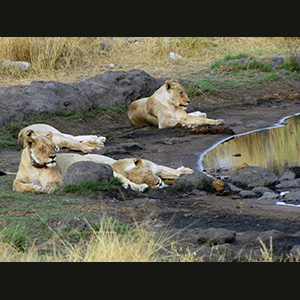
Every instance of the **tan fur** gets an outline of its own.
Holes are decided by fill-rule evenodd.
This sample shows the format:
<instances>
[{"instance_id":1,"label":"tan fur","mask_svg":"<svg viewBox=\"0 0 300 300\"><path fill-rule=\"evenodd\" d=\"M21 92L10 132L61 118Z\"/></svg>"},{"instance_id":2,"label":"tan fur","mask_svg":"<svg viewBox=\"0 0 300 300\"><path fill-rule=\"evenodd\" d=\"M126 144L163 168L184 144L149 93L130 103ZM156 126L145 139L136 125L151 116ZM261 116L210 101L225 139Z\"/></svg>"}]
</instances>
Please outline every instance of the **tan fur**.
<instances>
[{"instance_id":1,"label":"tan fur","mask_svg":"<svg viewBox=\"0 0 300 300\"><path fill-rule=\"evenodd\" d=\"M92 154L83 155L75 154L55 154L56 144L52 141L53 135L51 132L44 136L36 134L32 129L25 139L24 143L26 147L22 153L18 171L15 179L13 183L13 190L20 192L32 192L51 193L63 184L63 178L68 168L72 163L80 161L91 161L108 164L113 168L114 176L119 178L126 189L129 185L133 190L142 191L149 187L160 187L164 185L161 179L173 179L179 176L183 173L193 173L193 170L183 167L175 169L157 165L150 161L137 158L131 158L116 160L102 155Z\"/></svg>"},{"instance_id":2,"label":"tan fur","mask_svg":"<svg viewBox=\"0 0 300 300\"><path fill-rule=\"evenodd\" d=\"M31 130L24 142L26 146L22 153L18 171L15 179L13 183L13 190L20 192L41 192L50 193L54 191L58 186L62 184L62 177L56 169L56 160L55 145L52 140L52 133L42 136L36 136L35 132Z\"/></svg>"},{"instance_id":3,"label":"tan fur","mask_svg":"<svg viewBox=\"0 0 300 300\"><path fill-rule=\"evenodd\" d=\"M51 126L46 124L34 124L22 129L19 133L18 138L18 142L22 148L26 148L24 142L27 136L27 132L30 130L34 130L37 135L45 135L50 132L54 133L53 134L53 140L56 145L60 148L65 148L75 150L79 150L85 153L90 153L94 150L104 148L104 143L106 139L105 137L98 137L93 135L79 136L75 136L59 132L58 130Z\"/></svg>"},{"instance_id":4,"label":"tan fur","mask_svg":"<svg viewBox=\"0 0 300 300\"><path fill-rule=\"evenodd\" d=\"M128 115L133 125L151 125L158 126L158 128L166 128L173 127L180 122L184 126L191 126L208 124L215 125L223 124L223 120L215 120L206 118L206 114L202 113L198 111L193 113L188 114L185 111L190 101L184 89L177 80L174 79L170 80L166 80L165 84L160 88L149 98L143 98L132 102L129 107Z\"/></svg>"}]
</instances>

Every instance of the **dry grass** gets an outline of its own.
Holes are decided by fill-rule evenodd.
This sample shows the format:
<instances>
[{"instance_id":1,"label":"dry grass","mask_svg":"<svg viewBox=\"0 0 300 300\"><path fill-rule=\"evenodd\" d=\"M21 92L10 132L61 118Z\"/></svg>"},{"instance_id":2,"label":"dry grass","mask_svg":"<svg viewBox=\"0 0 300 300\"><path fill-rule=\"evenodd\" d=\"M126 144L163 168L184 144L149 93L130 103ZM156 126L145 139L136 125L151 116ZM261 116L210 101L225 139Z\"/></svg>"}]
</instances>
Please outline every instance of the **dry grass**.
<instances>
[{"instance_id":1,"label":"dry grass","mask_svg":"<svg viewBox=\"0 0 300 300\"><path fill-rule=\"evenodd\" d=\"M229 53L233 55L240 53L246 53L254 57L266 57L276 54L295 54L300 52L299 38L277 37L253 37L142 37L13 37L1 37L0 42L0 59L6 59L14 61L23 61L31 63L31 70L26 73L21 73L12 68L0 67L0 85L21 84L27 84L34 80L57 80L65 82L78 81L109 70L108 64L114 64L113 70L128 70L134 68L140 68L154 76L165 76L189 74L208 67L214 60L222 58ZM174 52L182 56L184 60L176 61L169 61L168 52ZM108 45L107 49L101 50L104 44Z\"/></svg>"},{"instance_id":2,"label":"dry grass","mask_svg":"<svg viewBox=\"0 0 300 300\"><path fill-rule=\"evenodd\" d=\"M10 242L0 231L0 262L142 262L179 261L189 262L194 260L193 255L188 252L187 254L179 254L175 249L174 244L166 233L158 235L148 230L138 227L133 231L128 231L121 234L113 230L108 230L107 226L102 226L96 231L91 228L91 233L89 241L83 237L79 242L72 244L62 239L57 233L53 232L53 237L41 245L37 246L34 245L30 248L24 251L20 250L15 244L12 238Z\"/></svg>"}]
</instances>

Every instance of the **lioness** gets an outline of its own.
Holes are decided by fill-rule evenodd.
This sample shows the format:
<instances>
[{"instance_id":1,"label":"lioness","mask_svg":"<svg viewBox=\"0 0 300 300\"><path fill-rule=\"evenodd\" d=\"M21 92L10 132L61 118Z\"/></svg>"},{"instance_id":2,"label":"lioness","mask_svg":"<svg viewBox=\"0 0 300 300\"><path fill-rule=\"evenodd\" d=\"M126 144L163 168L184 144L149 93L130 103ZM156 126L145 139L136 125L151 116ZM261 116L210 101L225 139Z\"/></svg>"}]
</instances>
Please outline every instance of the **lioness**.
<instances>
[{"instance_id":1,"label":"lioness","mask_svg":"<svg viewBox=\"0 0 300 300\"><path fill-rule=\"evenodd\" d=\"M29 130L24 141L25 147L22 153L18 171L15 179L13 183L13 190L20 192L34 192L51 193L63 184L63 178L69 166L73 163L79 161L93 161L99 163L110 164L114 172L114 176L119 178L126 189L129 185L133 190L139 191L143 191L149 187L160 187L164 186L162 179L173 179L179 176L183 173L193 173L192 169L182 167L174 169L158 165L150 161L138 158L131 158L116 160L102 155L92 154L83 155L76 154L56 153L56 146L53 140L53 133L50 132L45 135L37 135L33 130Z\"/></svg>"},{"instance_id":2,"label":"lioness","mask_svg":"<svg viewBox=\"0 0 300 300\"><path fill-rule=\"evenodd\" d=\"M45 135L52 131L53 136L52 138L55 144L60 148L65 148L75 150L79 150L85 153L89 153L96 149L100 149L104 147L104 143L107 139L104 137L98 137L94 135L75 136L68 134L62 133L55 128L49 125L45 124L33 124L22 129L19 133L18 137L18 141L19 145L23 148L26 146L24 142L27 136L27 132L30 130L34 130L37 135Z\"/></svg>"},{"instance_id":3,"label":"lioness","mask_svg":"<svg viewBox=\"0 0 300 300\"><path fill-rule=\"evenodd\" d=\"M166 80L164 85L157 90L150 98L143 98L132 102L129 107L128 115L133 125L154 125L159 127L157 128L166 128L173 127L180 122L184 126L203 125L207 124L212 125L219 125L224 123L222 119L216 120L206 118L206 114L199 111L187 114L185 111L190 101L184 89L177 80L173 79L171 80Z\"/></svg>"}]
</instances>

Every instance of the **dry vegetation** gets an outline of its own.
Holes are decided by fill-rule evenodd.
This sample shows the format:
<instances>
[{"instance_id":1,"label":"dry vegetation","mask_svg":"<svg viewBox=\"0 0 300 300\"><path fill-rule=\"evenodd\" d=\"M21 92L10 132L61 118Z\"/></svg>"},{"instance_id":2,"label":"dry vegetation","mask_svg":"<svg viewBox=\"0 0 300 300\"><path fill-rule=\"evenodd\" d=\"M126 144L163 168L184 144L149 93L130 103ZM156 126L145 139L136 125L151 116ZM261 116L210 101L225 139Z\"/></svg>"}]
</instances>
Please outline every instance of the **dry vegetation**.
<instances>
[{"instance_id":1,"label":"dry vegetation","mask_svg":"<svg viewBox=\"0 0 300 300\"><path fill-rule=\"evenodd\" d=\"M112 68L116 70L128 70L134 68L140 68L154 76L167 76L188 74L198 72L207 67L215 60L222 58L228 54L235 55L244 51L254 57L266 57L277 54L294 54L300 51L299 38L277 37L254 37L130 37L10 37L1 37L0 42L0 60L5 59L16 61L24 61L31 64L30 72L20 73L14 68L8 68L0 65L0 85L5 86L13 84L27 84L34 80L57 80L65 82L79 81L97 74L102 73ZM175 52L184 58L179 61L169 61L168 52Z\"/></svg>"}]
</instances>

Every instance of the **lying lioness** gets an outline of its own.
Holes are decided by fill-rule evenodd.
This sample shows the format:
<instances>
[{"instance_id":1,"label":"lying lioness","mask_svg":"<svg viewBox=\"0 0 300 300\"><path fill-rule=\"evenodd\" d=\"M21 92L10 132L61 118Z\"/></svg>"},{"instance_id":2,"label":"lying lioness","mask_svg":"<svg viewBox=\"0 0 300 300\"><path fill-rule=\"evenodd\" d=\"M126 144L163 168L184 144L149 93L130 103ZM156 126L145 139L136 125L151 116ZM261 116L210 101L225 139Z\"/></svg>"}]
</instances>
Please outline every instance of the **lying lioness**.
<instances>
[{"instance_id":1,"label":"lying lioness","mask_svg":"<svg viewBox=\"0 0 300 300\"><path fill-rule=\"evenodd\" d=\"M64 176L68 168L72 163L80 161L91 161L99 163L110 164L114 172L114 176L119 178L126 189L129 185L134 190L139 191L143 191L149 187L163 187L162 179L174 179L184 173L193 173L192 169L182 167L174 169L158 165L150 161L138 158L131 158L116 160L102 155L92 154L83 155L66 153L57 154L52 132L42 135L37 135L33 130L29 130L24 141L25 147L22 153L18 171L15 179L13 183L13 190L20 192L34 192L51 193L62 185Z\"/></svg>"},{"instance_id":2,"label":"lying lioness","mask_svg":"<svg viewBox=\"0 0 300 300\"><path fill-rule=\"evenodd\" d=\"M89 153L96 149L100 149L104 147L104 143L107 139L104 137L98 137L94 135L75 136L68 134L62 133L55 128L49 125L45 124L34 124L29 126L22 129L19 133L18 138L18 142L21 147L25 149L25 144L24 142L27 136L28 130L34 130L36 135L45 135L52 131L53 136L52 138L55 144L60 148L65 148L75 150L79 150L85 153L89 152Z\"/></svg>"},{"instance_id":3,"label":"lying lioness","mask_svg":"<svg viewBox=\"0 0 300 300\"><path fill-rule=\"evenodd\" d=\"M160 88L149 98L143 98L132 102L129 107L128 115L133 125L151 125L158 126L158 128L166 128L173 127L180 122L183 126L206 125L204 124L215 125L219 125L224 123L223 120L215 120L206 118L206 114L199 111L194 112L189 114L185 112L190 101L184 89L177 80L174 79L170 80L166 80L165 84Z\"/></svg>"}]
</instances>

